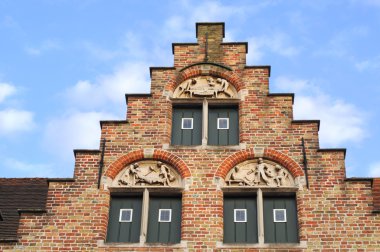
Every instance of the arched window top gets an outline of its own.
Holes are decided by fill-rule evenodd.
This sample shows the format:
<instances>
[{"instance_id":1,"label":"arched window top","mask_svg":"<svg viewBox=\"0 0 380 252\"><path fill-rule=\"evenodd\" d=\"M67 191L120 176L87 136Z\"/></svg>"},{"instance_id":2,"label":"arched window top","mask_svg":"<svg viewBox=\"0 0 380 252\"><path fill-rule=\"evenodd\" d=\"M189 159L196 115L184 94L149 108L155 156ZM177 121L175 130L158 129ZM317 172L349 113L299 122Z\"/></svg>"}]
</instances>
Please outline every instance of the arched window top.
<instances>
[{"instance_id":1,"label":"arched window top","mask_svg":"<svg viewBox=\"0 0 380 252\"><path fill-rule=\"evenodd\" d=\"M279 187L295 187L295 181L291 173L287 169L275 162L261 158L257 158L259 159L248 160L240 163L233 167L228 173L225 180L225 186L230 187L239 187L243 186L248 187L270 187L274 188Z\"/></svg>"},{"instance_id":2,"label":"arched window top","mask_svg":"<svg viewBox=\"0 0 380 252\"><path fill-rule=\"evenodd\" d=\"M204 97L221 99L230 98L237 98L237 92L234 86L232 85L224 78L207 75L208 76L201 76L193 77L184 81L178 85L173 94L173 98L183 98Z\"/></svg>"},{"instance_id":3,"label":"arched window top","mask_svg":"<svg viewBox=\"0 0 380 252\"><path fill-rule=\"evenodd\" d=\"M112 183L112 187L181 187L182 183L180 174L170 165L161 161L153 160L143 160L135 162L128 165L123 169L119 173L114 179Z\"/></svg>"}]
</instances>

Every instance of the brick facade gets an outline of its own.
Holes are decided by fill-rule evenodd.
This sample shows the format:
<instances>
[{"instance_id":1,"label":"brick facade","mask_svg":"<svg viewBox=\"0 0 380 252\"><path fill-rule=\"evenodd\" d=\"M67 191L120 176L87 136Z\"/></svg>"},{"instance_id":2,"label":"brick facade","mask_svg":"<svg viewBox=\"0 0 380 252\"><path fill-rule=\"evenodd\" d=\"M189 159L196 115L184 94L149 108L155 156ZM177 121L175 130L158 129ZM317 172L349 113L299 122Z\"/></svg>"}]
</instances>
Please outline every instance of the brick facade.
<instances>
[{"instance_id":1,"label":"brick facade","mask_svg":"<svg viewBox=\"0 0 380 252\"><path fill-rule=\"evenodd\" d=\"M197 43L173 44L174 67L161 68L157 67L151 68L151 94L130 94L126 95L128 106L127 121L101 121L101 138L106 140L103 171L99 190L98 185L99 164L102 154L99 150L76 150L74 179L50 179L45 213L21 213L18 231L18 241L0 242L0 251L43 251L47 250L62 251L256 251L279 248L283 251L345 250L380 251L380 179L345 178L345 149L320 149L318 137L319 121L294 121L292 112L293 94L269 94L270 66L246 66L247 43L223 43L224 23L198 23L196 27ZM227 174L239 163L259 157L280 164L288 170L298 183L296 194L299 240L298 244L223 244L223 192L218 181L226 179ZM164 162L175 168L185 182L182 197L181 243L172 245L158 244L110 244L106 242L111 194L107 185L128 165L141 160L155 160ZM171 146L173 101L171 97L177 86L190 78L206 75L223 78L235 87L239 95L238 105L239 115L239 146ZM308 165L308 189L306 183L301 142L304 138Z\"/></svg>"}]
</instances>

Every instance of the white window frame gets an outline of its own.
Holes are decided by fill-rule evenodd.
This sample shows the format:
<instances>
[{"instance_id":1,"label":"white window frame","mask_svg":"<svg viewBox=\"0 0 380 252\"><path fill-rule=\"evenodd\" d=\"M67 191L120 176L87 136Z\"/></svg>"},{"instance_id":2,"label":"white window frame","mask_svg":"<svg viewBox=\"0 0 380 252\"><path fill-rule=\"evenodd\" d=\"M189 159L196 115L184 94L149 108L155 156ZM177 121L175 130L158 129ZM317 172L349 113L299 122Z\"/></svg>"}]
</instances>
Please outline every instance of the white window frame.
<instances>
[{"instance_id":1,"label":"white window frame","mask_svg":"<svg viewBox=\"0 0 380 252\"><path fill-rule=\"evenodd\" d=\"M172 213L172 209L159 209L158 220L158 222L171 222ZM162 220L161 217L161 213L164 211L169 211L169 220Z\"/></svg>"},{"instance_id":2,"label":"white window frame","mask_svg":"<svg viewBox=\"0 0 380 252\"><path fill-rule=\"evenodd\" d=\"M133 218L133 209L120 209L119 218L119 222L132 222ZM130 219L128 220L122 220L122 213L126 211L129 211L130 213Z\"/></svg>"},{"instance_id":3,"label":"white window frame","mask_svg":"<svg viewBox=\"0 0 380 252\"><path fill-rule=\"evenodd\" d=\"M229 118L217 118L217 129L229 129ZM221 128L219 122L222 120L226 120L227 122L227 127L225 128Z\"/></svg>"},{"instance_id":4,"label":"white window frame","mask_svg":"<svg viewBox=\"0 0 380 252\"><path fill-rule=\"evenodd\" d=\"M181 129L193 129L193 118L182 118L181 125ZM185 120L190 120L191 122L191 128L185 128L184 125Z\"/></svg>"},{"instance_id":5,"label":"white window frame","mask_svg":"<svg viewBox=\"0 0 380 252\"><path fill-rule=\"evenodd\" d=\"M234 222L240 223L244 223L247 222L247 209L234 209ZM244 213L244 220L237 220L237 215L236 215L238 211L243 211Z\"/></svg>"},{"instance_id":6,"label":"white window frame","mask_svg":"<svg viewBox=\"0 0 380 252\"><path fill-rule=\"evenodd\" d=\"M287 218L286 209L273 209L273 221L276 222L287 222ZM278 220L276 217L276 212L278 211L282 211L284 214L284 220Z\"/></svg>"}]
</instances>

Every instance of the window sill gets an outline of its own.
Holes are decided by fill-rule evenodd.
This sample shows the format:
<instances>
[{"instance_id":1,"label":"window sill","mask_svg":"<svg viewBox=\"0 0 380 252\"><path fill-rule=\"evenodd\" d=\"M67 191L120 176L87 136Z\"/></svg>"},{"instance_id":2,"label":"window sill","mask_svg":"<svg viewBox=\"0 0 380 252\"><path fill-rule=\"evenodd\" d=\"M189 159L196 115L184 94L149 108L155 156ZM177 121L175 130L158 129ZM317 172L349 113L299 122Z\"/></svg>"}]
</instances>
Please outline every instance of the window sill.
<instances>
[{"instance_id":1,"label":"window sill","mask_svg":"<svg viewBox=\"0 0 380 252\"><path fill-rule=\"evenodd\" d=\"M107 243L103 240L98 240L97 244L99 248L186 248L187 246L187 242L183 241L181 241L181 243L172 244L168 243L121 243L113 242Z\"/></svg>"},{"instance_id":2,"label":"window sill","mask_svg":"<svg viewBox=\"0 0 380 252\"><path fill-rule=\"evenodd\" d=\"M242 243L232 244L226 244L221 242L217 242L216 248L219 249L238 249L253 248L274 249L306 249L307 247L307 242L305 241L300 241L300 243L269 243L261 244L257 243L253 244Z\"/></svg>"},{"instance_id":3,"label":"window sill","mask_svg":"<svg viewBox=\"0 0 380 252\"><path fill-rule=\"evenodd\" d=\"M171 150L185 149L196 150L204 150L202 149L209 150L242 150L246 149L246 145L245 143L241 143L238 145L193 145L175 145L163 144L162 149Z\"/></svg>"}]
</instances>

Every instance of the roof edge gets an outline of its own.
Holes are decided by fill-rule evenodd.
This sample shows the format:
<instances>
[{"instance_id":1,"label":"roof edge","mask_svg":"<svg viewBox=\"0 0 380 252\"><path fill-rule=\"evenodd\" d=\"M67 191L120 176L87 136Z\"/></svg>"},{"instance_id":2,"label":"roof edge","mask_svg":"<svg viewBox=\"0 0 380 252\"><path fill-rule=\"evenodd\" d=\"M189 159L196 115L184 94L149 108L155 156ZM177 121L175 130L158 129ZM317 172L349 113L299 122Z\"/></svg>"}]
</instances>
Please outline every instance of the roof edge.
<instances>
[{"instance_id":1,"label":"roof edge","mask_svg":"<svg viewBox=\"0 0 380 252\"><path fill-rule=\"evenodd\" d=\"M149 68L150 74L150 78L152 78L152 71L155 70L174 70L177 68L173 67L151 67Z\"/></svg>"},{"instance_id":2,"label":"roof edge","mask_svg":"<svg viewBox=\"0 0 380 252\"><path fill-rule=\"evenodd\" d=\"M277 96L291 96L292 98L292 104L294 104L294 93L269 93L268 96L274 96L272 97Z\"/></svg>"},{"instance_id":3,"label":"roof edge","mask_svg":"<svg viewBox=\"0 0 380 252\"><path fill-rule=\"evenodd\" d=\"M26 208L24 209L17 209L17 211L19 214L26 213L45 213L47 212L46 209L36 208L38 209L30 208Z\"/></svg>"},{"instance_id":4,"label":"roof edge","mask_svg":"<svg viewBox=\"0 0 380 252\"><path fill-rule=\"evenodd\" d=\"M344 152L344 157L346 157L346 153L347 149L345 148L320 148L316 151L319 152Z\"/></svg>"},{"instance_id":5,"label":"roof edge","mask_svg":"<svg viewBox=\"0 0 380 252\"><path fill-rule=\"evenodd\" d=\"M101 129L103 126L103 124L120 124L129 123L129 120L102 120L101 119L100 124Z\"/></svg>"},{"instance_id":6,"label":"roof edge","mask_svg":"<svg viewBox=\"0 0 380 252\"><path fill-rule=\"evenodd\" d=\"M198 26L201 25L221 25L223 26L222 30L223 28L223 39L225 36L225 23L223 22L197 22L196 25L196 38L198 38Z\"/></svg>"},{"instance_id":7,"label":"roof edge","mask_svg":"<svg viewBox=\"0 0 380 252\"><path fill-rule=\"evenodd\" d=\"M248 42L222 42L221 45L244 45L246 50L245 51L246 55L248 52Z\"/></svg>"},{"instance_id":8,"label":"roof edge","mask_svg":"<svg viewBox=\"0 0 380 252\"><path fill-rule=\"evenodd\" d=\"M128 98L131 97L152 97L152 93L126 93L125 96L127 106L128 104Z\"/></svg>"},{"instance_id":9,"label":"roof edge","mask_svg":"<svg viewBox=\"0 0 380 252\"><path fill-rule=\"evenodd\" d=\"M320 120L292 120L292 123L296 124L311 123L317 123L318 125L318 132L320 128Z\"/></svg>"},{"instance_id":10,"label":"roof edge","mask_svg":"<svg viewBox=\"0 0 380 252\"><path fill-rule=\"evenodd\" d=\"M96 154L100 153L100 150L98 149L74 149L73 152L74 152L74 156L76 156L79 152L83 153Z\"/></svg>"},{"instance_id":11,"label":"roof edge","mask_svg":"<svg viewBox=\"0 0 380 252\"><path fill-rule=\"evenodd\" d=\"M75 182L75 178L48 178L48 180L46 180L50 183L51 182Z\"/></svg>"},{"instance_id":12,"label":"roof edge","mask_svg":"<svg viewBox=\"0 0 380 252\"><path fill-rule=\"evenodd\" d=\"M174 49L176 46L196 46L200 44L197 43L172 43L172 54L174 55L175 52Z\"/></svg>"},{"instance_id":13,"label":"roof edge","mask_svg":"<svg viewBox=\"0 0 380 252\"><path fill-rule=\"evenodd\" d=\"M264 68L268 68L268 77L272 76L271 75L271 65L253 65L249 66L251 65L247 65L243 68L250 69L255 69Z\"/></svg>"}]
</instances>

